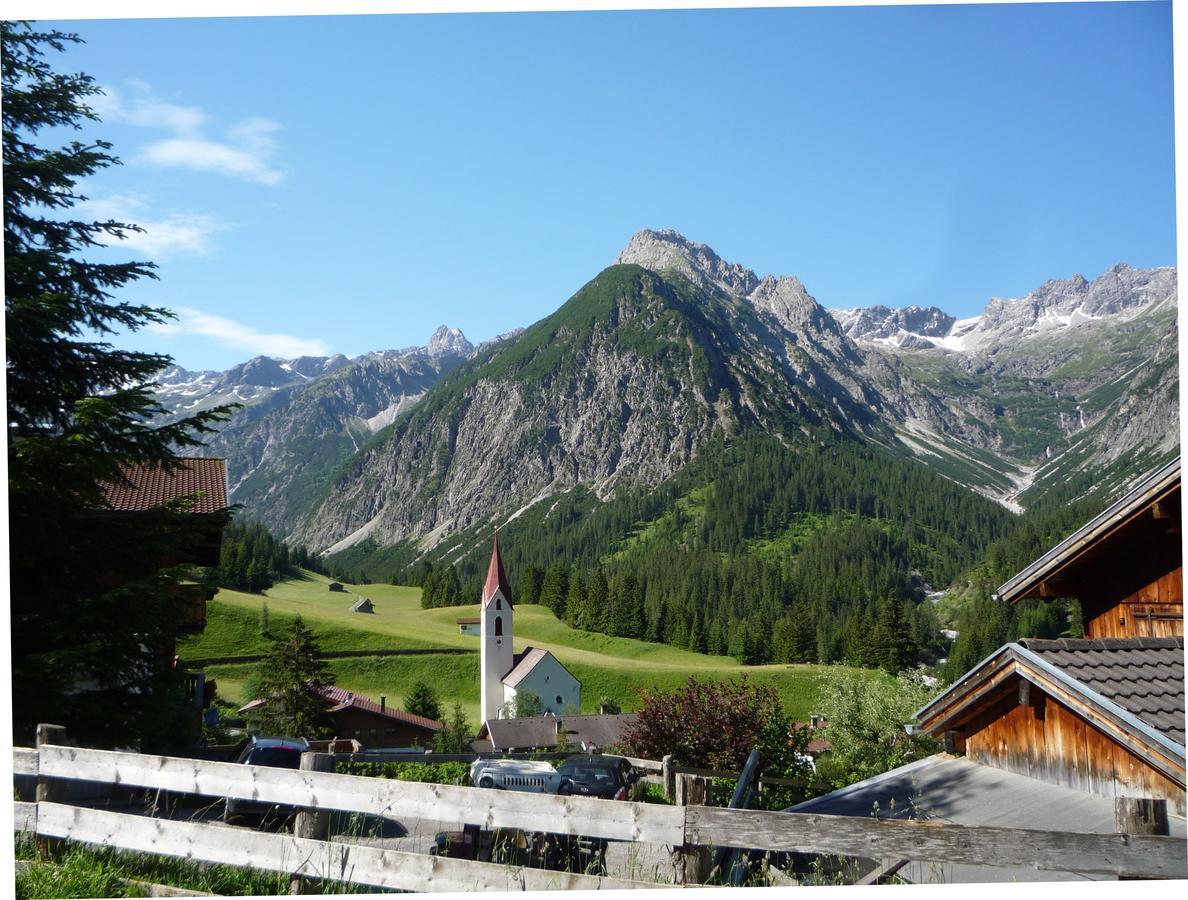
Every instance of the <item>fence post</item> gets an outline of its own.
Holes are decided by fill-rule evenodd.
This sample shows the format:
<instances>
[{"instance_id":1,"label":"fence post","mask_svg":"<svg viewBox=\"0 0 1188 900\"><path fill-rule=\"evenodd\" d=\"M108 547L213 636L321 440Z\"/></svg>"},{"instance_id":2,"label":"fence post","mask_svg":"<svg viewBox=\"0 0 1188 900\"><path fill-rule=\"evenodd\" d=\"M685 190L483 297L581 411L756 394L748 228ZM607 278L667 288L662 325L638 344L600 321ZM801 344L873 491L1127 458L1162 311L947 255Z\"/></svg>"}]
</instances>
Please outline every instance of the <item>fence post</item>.
<instances>
[{"instance_id":1,"label":"fence post","mask_svg":"<svg viewBox=\"0 0 1188 900\"><path fill-rule=\"evenodd\" d=\"M697 845L684 844L673 851L674 884L701 884L706 877L710 859L709 848ZM679 774L676 779L676 802L677 806L707 805L709 778L684 774Z\"/></svg>"},{"instance_id":2,"label":"fence post","mask_svg":"<svg viewBox=\"0 0 1188 900\"><path fill-rule=\"evenodd\" d=\"M293 832L295 837L323 841L330 840L330 816L329 811L313 809L301 809L295 814ZM303 771L334 772L334 753L303 752L301 756L299 769ZM305 877L294 875L290 883L290 894L308 893L308 883Z\"/></svg>"},{"instance_id":3,"label":"fence post","mask_svg":"<svg viewBox=\"0 0 1188 900\"><path fill-rule=\"evenodd\" d=\"M663 756L661 763L662 767L661 774L663 791L665 799L669 800L673 800L675 796L675 773L671 754Z\"/></svg>"},{"instance_id":4,"label":"fence post","mask_svg":"<svg viewBox=\"0 0 1188 900\"><path fill-rule=\"evenodd\" d=\"M1167 801L1162 799L1121 797L1115 797L1115 831L1126 834L1166 836L1170 833L1167 812ZM1120 876L1118 880L1143 880L1137 877Z\"/></svg>"},{"instance_id":5,"label":"fence post","mask_svg":"<svg viewBox=\"0 0 1188 900\"><path fill-rule=\"evenodd\" d=\"M40 752L39 755L39 772L37 776L35 799L37 803L46 802L64 802L66 793L66 783L59 779L46 777L40 774ZM65 745L67 738L67 731L65 727L51 724L38 724L36 731L36 745L39 751L43 745ZM58 839L38 837L36 841L38 855L43 858L53 855L61 848L63 842Z\"/></svg>"}]
</instances>

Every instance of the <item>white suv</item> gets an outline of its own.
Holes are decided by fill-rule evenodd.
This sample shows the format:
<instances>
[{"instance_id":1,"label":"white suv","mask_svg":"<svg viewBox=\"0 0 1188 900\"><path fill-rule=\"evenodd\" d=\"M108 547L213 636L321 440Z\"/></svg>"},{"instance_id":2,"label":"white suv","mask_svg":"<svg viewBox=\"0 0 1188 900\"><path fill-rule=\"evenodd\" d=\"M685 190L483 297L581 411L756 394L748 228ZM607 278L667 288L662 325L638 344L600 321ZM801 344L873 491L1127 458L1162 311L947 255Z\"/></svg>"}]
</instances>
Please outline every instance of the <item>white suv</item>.
<instances>
[{"instance_id":1,"label":"white suv","mask_svg":"<svg viewBox=\"0 0 1188 900\"><path fill-rule=\"evenodd\" d=\"M472 763L470 770L471 783L479 787L513 790L527 792L556 794L562 778L554 767L546 762L496 759L492 760L479 759Z\"/></svg>"}]
</instances>

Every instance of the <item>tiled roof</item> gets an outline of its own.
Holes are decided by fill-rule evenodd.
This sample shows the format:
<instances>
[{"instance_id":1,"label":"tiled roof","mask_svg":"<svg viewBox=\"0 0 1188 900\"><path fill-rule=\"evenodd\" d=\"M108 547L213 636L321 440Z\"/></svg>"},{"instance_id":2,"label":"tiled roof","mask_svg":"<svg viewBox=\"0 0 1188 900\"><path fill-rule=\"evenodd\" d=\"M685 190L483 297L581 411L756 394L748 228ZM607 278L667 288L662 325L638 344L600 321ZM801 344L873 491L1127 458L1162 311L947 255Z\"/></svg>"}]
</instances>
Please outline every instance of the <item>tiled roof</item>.
<instances>
[{"instance_id":1,"label":"tiled roof","mask_svg":"<svg viewBox=\"0 0 1188 900\"><path fill-rule=\"evenodd\" d=\"M224 460L211 458L183 458L176 467L168 471L160 462L140 462L122 466L125 481L120 483L101 483L108 506L115 511L139 512L157 508L180 498L196 495L193 504L187 511L195 513L213 513L227 508L227 482Z\"/></svg>"},{"instance_id":2,"label":"tiled roof","mask_svg":"<svg viewBox=\"0 0 1188 900\"><path fill-rule=\"evenodd\" d=\"M442 724L437 721L387 706L383 707L366 697L332 686L324 686L320 693L328 702L335 704L327 712L336 712L349 708L361 709L396 720L421 727L429 730L438 731L442 729Z\"/></svg>"},{"instance_id":3,"label":"tiled roof","mask_svg":"<svg viewBox=\"0 0 1188 900\"><path fill-rule=\"evenodd\" d=\"M482 606L486 606L494 596L497 590L501 591L503 597L510 605L512 601L512 595L500 557L498 541L498 535L496 532L493 542L493 548L485 583L482 594Z\"/></svg>"},{"instance_id":4,"label":"tiled roof","mask_svg":"<svg viewBox=\"0 0 1188 900\"><path fill-rule=\"evenodd\" d=\"M1181 746L1185 745L1184 637L1140 638L1042 640L1022 639L1019 644L1095 692L1117 704Z\"/></svg>"},{"instance_id":5,"label":"tiled roof","mask_svg":"<svg viewBox=\"0 0 1188 900\"><path fill-rule=\"evenodd\" d=\"M443 726L438 721L386 706L382 708L379 704L363 696L332 686L323 686L318 693L331 705L327 712L332 713L351 708L360 709L398 721L417 726L427 730L440 731ZM263 699L256 699L239 708L239 712L247 712L265 705L267 701Z\"/></svg>"}]
</instances>

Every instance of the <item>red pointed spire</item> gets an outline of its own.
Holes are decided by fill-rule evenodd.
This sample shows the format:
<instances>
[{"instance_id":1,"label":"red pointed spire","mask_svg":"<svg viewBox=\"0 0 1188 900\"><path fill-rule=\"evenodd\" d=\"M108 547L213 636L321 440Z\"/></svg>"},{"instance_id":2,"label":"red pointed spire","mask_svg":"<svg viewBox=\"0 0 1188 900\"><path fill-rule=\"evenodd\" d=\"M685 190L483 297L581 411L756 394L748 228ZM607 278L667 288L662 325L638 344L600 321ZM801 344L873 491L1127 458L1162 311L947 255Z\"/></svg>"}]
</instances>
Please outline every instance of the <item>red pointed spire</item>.
<instances>
[{"instance_id":1,"label":"red pointed spire","mask_svg":"<svg viewBox=\"0 0 1188 900\"><path fill-rule=\"evenodd\" d=\"M482 595L482 606L486 607L494 596L497 590L501 591L504 598L510 606L512 602L512 596L499 553L498 534L496 530L493 542L493 550Z\"/></svg>"}]
</instances>

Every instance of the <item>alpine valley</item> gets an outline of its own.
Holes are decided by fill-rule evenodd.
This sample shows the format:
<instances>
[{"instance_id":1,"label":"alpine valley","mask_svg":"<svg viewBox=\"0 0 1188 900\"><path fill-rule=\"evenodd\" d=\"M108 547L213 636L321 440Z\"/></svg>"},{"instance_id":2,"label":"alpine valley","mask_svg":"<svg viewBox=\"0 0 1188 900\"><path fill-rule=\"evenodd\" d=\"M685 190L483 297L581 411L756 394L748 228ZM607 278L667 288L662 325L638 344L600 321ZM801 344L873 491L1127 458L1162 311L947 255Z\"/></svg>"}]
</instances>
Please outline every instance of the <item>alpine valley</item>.
<instances>
[{"instance_id":1,"label":"alpine valley","mask_svg":"<svg viewBox=\"0 0 1188 900\"><path fill-rule=\"evenodd\" d=\"M980 317L958 320L937 307L827 309L794 277L763 277L670 230L637 232L615 260L547 317L478 348L444 325L424 347L370 353L357 358L254 359L223 374L169 369L158 385L158 401L175 415L227 401L243 403L205 452L227 457L232 499L289 541L323 554L327 565L357 581L389 579L423 584L429 602L472 602L496 525L509 569L523 574L519 589L583 627L770 659L844 658L874 630L907 625L920 645L936 630L924 593L949 584L989 557L1007 566L1083 510L1096 510L1136 476L1179 453L1176 270L1116 266L1095 277L1048 281L1021 299L991 299ZM1034 526L1029 547L1007 552L1024 522L1045 514L1058 523ZM584 621L587 606L603 620Z\"/></svg>"}]
</instances>

